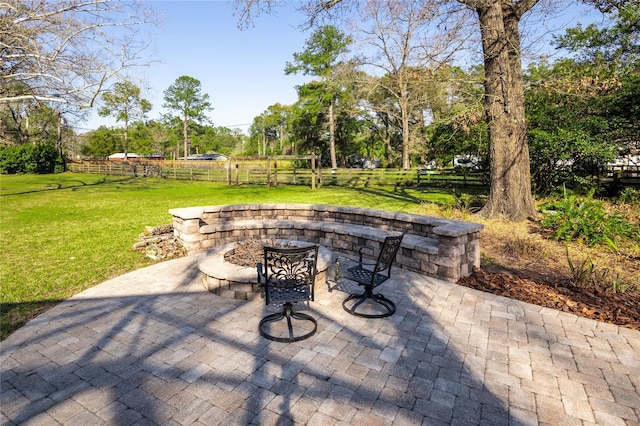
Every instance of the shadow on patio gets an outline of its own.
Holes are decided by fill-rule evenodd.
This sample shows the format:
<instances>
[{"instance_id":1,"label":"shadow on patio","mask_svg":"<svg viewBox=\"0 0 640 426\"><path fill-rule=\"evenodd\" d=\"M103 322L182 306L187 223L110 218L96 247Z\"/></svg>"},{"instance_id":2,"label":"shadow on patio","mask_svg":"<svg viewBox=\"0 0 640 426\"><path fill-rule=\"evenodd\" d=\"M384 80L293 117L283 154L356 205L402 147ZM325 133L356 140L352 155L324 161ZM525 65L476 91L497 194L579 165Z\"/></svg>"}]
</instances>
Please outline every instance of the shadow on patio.
<instances>
[{"instance_id":1,"label":"shadow on patio","mask_svg":"<svg viewBox=\"0 0 640 426\"><path fill-rule=\"evenodd\" d=\"M340 305L346 294L318 283L316 301L311 303L311 312L318 320L318 334L302 342L283 344L260 338L256 327L265 310L264 301L241 302L220 297L203 290L193 256L158 264L103 283L58 305L7 338L1 346L1 423L128 424L337 424L512 424L580 418L580 414L567 413L566 403L558 389L534 387L534 358L524 353L546 353L556 337L538 333L532 348L517 347L530 339L523 305L401 270L381 290L398 304L397 314L387 319L364 319L348 315Z\"/></svg>"}]
</instances>

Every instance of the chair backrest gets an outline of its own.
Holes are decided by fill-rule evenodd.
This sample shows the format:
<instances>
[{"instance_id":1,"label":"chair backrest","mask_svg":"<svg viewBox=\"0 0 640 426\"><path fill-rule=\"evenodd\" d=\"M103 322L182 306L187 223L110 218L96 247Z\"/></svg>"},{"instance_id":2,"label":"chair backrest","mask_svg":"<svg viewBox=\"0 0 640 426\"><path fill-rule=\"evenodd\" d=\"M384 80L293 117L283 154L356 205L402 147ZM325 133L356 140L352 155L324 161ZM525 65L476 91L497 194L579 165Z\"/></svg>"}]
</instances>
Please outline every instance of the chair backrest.
<instances>
[{"instance_id":1,"label":"chair backrest","mask_svg":"<svg viewBox=\"0 0 640 426\"><path fill-rule=\"evenodd\" d=\"M389 236L385 238L384 242L379 254L374 270L373 277L378 273L386 271L387 276L390 276L390 270L395 258L403 238L407 231L405 229L400 236Z\"/></svg>"},{"instance_id":2,"label":"chair backrest","mask_svg":"<svg viewBox=\"0 0 640 426\"><path fill-rule=\"evenodd\" d=\"M318 244L313 246L292 248L264 247L264 270L265 286L281 289L286 292L288 290L299 295L301 290L306 289L309 296L309 300L314 300L314 285L317 272ZM267 297L266 304L270 303L269 297L270 291L266 292Z\"/></svg>"}]
</instances>

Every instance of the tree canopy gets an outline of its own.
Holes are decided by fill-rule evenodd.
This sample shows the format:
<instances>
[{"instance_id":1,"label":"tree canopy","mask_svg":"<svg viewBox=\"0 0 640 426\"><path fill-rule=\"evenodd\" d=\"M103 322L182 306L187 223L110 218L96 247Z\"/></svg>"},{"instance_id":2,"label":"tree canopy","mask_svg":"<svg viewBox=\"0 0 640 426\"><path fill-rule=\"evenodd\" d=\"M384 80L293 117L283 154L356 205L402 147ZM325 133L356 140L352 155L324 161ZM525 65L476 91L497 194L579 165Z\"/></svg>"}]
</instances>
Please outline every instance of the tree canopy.
<instances>
[{"instance_id":1,"label":"tree canopy","mask_svg":"<svg viewBox=\"0 0 640 426\"><path fill-rule=\"evenodd\" d=\"M126 157L129 148L128 141L129 124L133 121L143 119L146 113L150 111L152 106L149 101L141 97L140 88L128 81L114 83L112 91L106 92L102 95L103 106L99 109L98 113L103 116L114 116L117 122L124 121L124 152Z\"/></svg>"},{"instance_id":2,"label":"tree canopy","mask_svg":"<svg viewBox=\"0 0 640 426\"><path fill-rule=\"evenodd\" d=\"M190 121L201 122L209 120L204 112L212 109L208 93L202 93L201 84L198 79L188 76L179 76L175 82L164 91L164 107L179 114L182 124L183 131L184 157L190 156L189 147L189 125ZM176 157L179 157L179 145L176 151Z\"/></svg>"},{"instance_id":3,"label":"tree canopy","mask_svg":"<svg viewBox=\"0 0 640 426\"><path fill-rule=\"evenodd\" d=\"M348 47L351 42L349 37L334 26L328 26L318 28L306 42L305 50L294 54L294 62L286 64L285 73L289 74L301 72L305 75L312 75L320 78L321 84L313 84L317 92L316 100L326 103L329 129L330 160L332 169L337 169L337 163L335 141L335 114L336 102L342 89L339 81L340 57L348 51Z\"/></svg>"}]
</instances>

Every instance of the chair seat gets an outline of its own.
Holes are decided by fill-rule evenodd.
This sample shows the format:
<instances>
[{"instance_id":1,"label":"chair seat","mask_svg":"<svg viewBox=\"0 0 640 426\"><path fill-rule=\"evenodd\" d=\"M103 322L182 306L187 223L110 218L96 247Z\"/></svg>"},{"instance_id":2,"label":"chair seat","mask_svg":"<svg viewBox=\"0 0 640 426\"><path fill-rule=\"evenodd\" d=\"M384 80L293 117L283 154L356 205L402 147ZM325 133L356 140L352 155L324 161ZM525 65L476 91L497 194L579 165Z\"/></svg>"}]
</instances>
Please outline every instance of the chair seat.
<instances>
[{"instance_id":1,"label":"chair seat","mask_svg":"<svg viewBox=\"0 0 640 426\"><path fill-rule=\"evenodd\" d=\"M372 276L373 272L360 266L354 266L346 270L347 274L355 281L361 284L366 285L370 285L372 282ZM388 276L382 274L376 273L375 278L373 281L373 287L376 287L381 284L389 278Z\"/></svg>"},{"instance_id":2,"label":"chair seat","mask_svg":"<svg viewBox=\"0 0 640 426\"><path fill-rule=\"evenodd\" d=\"M406 231L405 229L400 236L390 236L386 237L380 250L375 264L369 264L372 268L365 268L366 263L363 262L363 253L365 249L375 252L375 248L364 246L359 251L359 261L357 266L350 267L346 271L345 278L355 281L365 290L360 294L351 293L342 303L344 309L352 315L368 318L382 318L390 316L394 314L396 309L394 302L388 299L383 295L379 293L374 293L374 289L389 279L391 275L391 267ZM387 271L386 275L380 273L380 271Z\"/></svg>"},{"instance_id":3,"label":"chair seat","mask_svg":"<svg viewBox=\"0 0 640 426\"><path fill-rule=\"evenodd\" d=\"M267 287L266 291L271 302L274 303L299 302L303 301L304 302L309 301L311 298L308 286L301 286L299 287Z\"/></svg>"}]
</instances>

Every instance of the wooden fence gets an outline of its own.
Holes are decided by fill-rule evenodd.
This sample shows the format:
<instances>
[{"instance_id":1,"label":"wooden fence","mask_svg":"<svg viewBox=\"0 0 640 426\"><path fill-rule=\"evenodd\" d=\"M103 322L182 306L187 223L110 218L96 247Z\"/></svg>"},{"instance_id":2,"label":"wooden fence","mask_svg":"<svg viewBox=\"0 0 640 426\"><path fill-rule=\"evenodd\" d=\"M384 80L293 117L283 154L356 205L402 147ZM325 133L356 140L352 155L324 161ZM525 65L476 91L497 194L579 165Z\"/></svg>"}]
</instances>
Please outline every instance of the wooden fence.
<instances>
[{"instance_id":1,"label":"wooden fence","mask_svg":"<svg viewBox=\"0 0 640 426\"><path fill-rule=\"evenodd\" d=\"M432 186L483 186L480 174L473 172L459 175L449 172L424 173L418 169L391 169L381 168L375 169L341 168L336 170L317 168L319 158L312 156L282 156L280 157L237 157L224 161L152 161L140 160L124 162L120 161L104 161L94 160L77 161L69 164L69 170L73 172L127 176L152 177L161 177L170 179L207 181L225 183L230 186L248 184L257 184L273 186L282 185L304 185L313 188L328 185L361 187L374 186L415 186L419 185Z\"/></svg>"}]
</instances>

